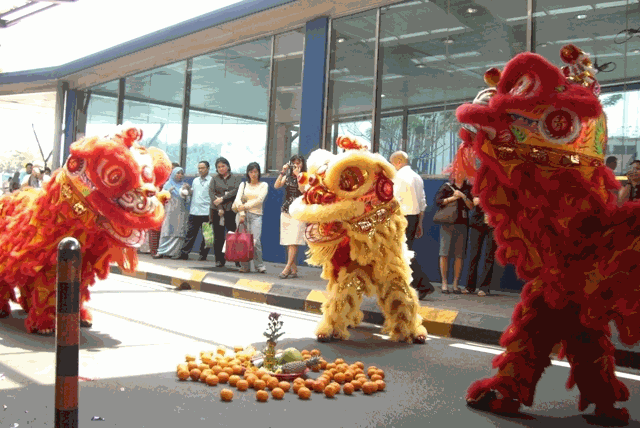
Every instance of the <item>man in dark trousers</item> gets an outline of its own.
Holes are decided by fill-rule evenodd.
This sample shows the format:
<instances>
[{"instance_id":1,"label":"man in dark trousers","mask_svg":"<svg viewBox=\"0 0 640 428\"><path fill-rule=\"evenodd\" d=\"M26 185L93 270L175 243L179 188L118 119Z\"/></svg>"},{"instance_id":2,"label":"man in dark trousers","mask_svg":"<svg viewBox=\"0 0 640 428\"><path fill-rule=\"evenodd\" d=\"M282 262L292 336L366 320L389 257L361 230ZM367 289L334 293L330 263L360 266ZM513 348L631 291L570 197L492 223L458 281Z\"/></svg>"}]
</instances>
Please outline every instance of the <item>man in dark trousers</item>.
<instances>
[{"instance_id":1,"label":"man in dark trousers","mask_svg":"<svg viewBox=\"0 0 640 428\"><path fill-rule=\"evenodd\" d=\"M187 232L185 242L179 255L174 259L183 260L188 260L188 255L195 243L199 231L204 223L209 221L209 214L211 203L209 193L209 189L211 178L209 175L209 161L202 161L198 163L198 175L193 181L191 188L191 205L188 220ZM198 260L202 261L206 260L209 250L205 245L205 240L202 239L199 252L200 256Z\"/></svg>"},{"instance_id":2,"label":"man in dark trousers","mask_svg":"<svg viewBox=\"0 0 640 428\"><path fill-rule=\"evenodd\" d=\"M413 171L409 165L408 155L404 151L399 151L391 154L390 161L397 171L394 181L394 195L400 205L401 210L408 222L406 232L407 246L413 252L414 240L423 237L423 228L422 223L424 216L424 212L427 207L423 180L417 173ZM420 265L417 261L417 257L414 253L411 263L412 274L413 280L411 285L417 290L419 299L423 299L435 290L428 277L422 270Z\"/></svg>"}]
</instances>

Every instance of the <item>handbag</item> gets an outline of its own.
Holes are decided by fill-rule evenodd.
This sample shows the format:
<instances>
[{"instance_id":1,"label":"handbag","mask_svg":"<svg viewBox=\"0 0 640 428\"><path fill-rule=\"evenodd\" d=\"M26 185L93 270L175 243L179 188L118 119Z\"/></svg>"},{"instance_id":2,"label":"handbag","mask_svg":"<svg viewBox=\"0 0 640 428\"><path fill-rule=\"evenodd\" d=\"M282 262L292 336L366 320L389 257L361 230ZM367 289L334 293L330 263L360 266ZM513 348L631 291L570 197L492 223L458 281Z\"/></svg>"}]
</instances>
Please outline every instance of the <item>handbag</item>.
<instances>
[{"instance_id":1,"label":"handbag","mask_svg":"<svg viewBox=\"0 0 640 428\"><path fill-rule=\"evenodd\" d=\"M225 253L225 260L232 262L247 262L253 259L254 255L254 242L253 235L247 232L246 224L242 223L237 228L236 233L230 232L227 233L225 242L226 246Z\"/></svg>"},{"instance_id":2,"label":"handbag","mask_svg":"<svg viewBox=\"0 0 640 428\"><path fill-rule=\"evenodd\" d=\"M458 205L457 200L455 203L451 203L440 208L435 213L433 218L433 222L439 224L455 224L458 218ZM445 184L449 185L453 190L453 187L448 183Z\"/></svg>"},{"instance_id":3,"label":"handbag","mask_svg":"<svg viewBox=\"0 0 640 428\"><path fill-rule=\"evenodd\" d=\"M201 228L204 241L205 241L205 248L213 248L214 244L214 232L211 223L207 222L206 222L204 223L203 223Z\"/></svg>"}]
</instances>

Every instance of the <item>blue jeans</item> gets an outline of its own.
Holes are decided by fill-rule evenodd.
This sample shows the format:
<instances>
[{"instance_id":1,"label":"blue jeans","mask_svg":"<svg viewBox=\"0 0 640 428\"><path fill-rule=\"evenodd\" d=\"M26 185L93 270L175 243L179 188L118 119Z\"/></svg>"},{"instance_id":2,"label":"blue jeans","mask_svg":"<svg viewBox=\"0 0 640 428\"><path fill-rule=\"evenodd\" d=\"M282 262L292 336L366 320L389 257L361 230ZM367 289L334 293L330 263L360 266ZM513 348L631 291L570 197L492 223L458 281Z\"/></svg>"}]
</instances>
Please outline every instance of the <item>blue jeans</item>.
<instances>
[{"instance_id":1,"label":"blue jeans","mask_svg":"<svg viewBox=\"0 0 640 428\"><path fill-rule=\"evenodd\" d=\"M262 215L257 215L247 211L245 219L245 225L247 229L247 232L252 234L254 239L254 256L253 260L255 269L258 270L264 268L264 264L262 256L261 236L262 226ZM241 264L244 269L250 269L250 262L242 262Z\"/></svg>"}]
</instances>

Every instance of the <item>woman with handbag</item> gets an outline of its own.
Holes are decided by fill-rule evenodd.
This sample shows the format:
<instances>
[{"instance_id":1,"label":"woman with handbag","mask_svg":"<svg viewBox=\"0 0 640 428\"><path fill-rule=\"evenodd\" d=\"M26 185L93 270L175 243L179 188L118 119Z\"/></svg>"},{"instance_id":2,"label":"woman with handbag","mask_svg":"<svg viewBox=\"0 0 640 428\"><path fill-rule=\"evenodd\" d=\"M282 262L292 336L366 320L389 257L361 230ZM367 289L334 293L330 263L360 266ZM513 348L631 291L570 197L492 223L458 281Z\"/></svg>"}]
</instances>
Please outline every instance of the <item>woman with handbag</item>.
<instances>
[{"instance_id":1,"label":"woman with handbag","mask_svg":"<svg viewBox=\"0 0 640 428\"><path fill-rule=\"evenodd\" d=\"M455 260L454 265L454 279L452 288L453 294L461 294L459 283L466 253L468 225L468 212L474 206L471 197L471 185L465 180L456 181L452 180L441 186L436 195L435 202L439 208L434 217L434 222L440 224L440 239L439 260L442 279L442 293L449 294L448 281L449 256L453 248Z\"/></svg>"},{"instance_id":2,"label":"woman with handbag","mask_svg":"<svg viewBox=\"0 0 640 428\"><path fill-rule=\"evenodd\" d=\"M262 256L261 237L263 209L264 202L268 192L268 187L267 182L260 182L261 174L259 163L253 162L247 166L246 174L247 180L240 185L235 199L232 205L232 210L238 213L237 218L238 227L236 233L240 233L241 225L245 226L247 232L253 235L254 251L253 261L256 271L263 273L267 273ZM250 262L242 262L240 272L246 273L250 271Z\"/></svg>"},{"instance_id":3,"label":"woman with handbag","mask_svg":"<svg viewBox=\"0 0 640 428\"><path fill-rule=\"evenodd\" d=\"M479 197L473 197L473 203L474 207L469 216L469 233L470 261L468 277L466 286L462 291L463 294L473 294L478 289L477 295L482 297L490 294L489 288L491 283L497 246L493 234L493 228L488 223L487 215L482 209ZM479 287L477 287L479 261L483 252L485 255L484 265L481 271L481 279Z\"/></svg>"}]
</instances>

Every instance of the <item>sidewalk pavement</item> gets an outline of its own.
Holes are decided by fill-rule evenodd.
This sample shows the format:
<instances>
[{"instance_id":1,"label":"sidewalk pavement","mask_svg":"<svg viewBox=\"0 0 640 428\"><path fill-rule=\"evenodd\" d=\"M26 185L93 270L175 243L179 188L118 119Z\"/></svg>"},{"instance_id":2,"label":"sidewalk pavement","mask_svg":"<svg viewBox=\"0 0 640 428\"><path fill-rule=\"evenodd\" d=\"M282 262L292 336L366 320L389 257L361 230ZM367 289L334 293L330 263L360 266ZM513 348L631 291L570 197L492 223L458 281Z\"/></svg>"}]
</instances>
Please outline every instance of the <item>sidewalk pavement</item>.
<instances>
[{"instance_id":1,"label":"sidewalk pavement","mask_svg":"<svg viewBox=\"0 0 640 428\"><path fill-rule=\"evenodd\" d=\"M148 254L139 254L140 262L135 273L124 272L115 265L111 266L111 273L120 274L173 286L179 289L189 289L291 309L319 313L322 303L327 300L326 281L320 277L320 269L304 265L298 267L298 278L280 279L279 275L285 265L265 262L267 273L240 273L232 262L221 268L215 268L212 255L207 261L197 261L197 255L191 253L190 260L154 259ZM491 290L490 296L443 294L439 291L441 284L432 282L437 291L421 301L420 313L429 334L499 346L499 338L509 324L514 307L519 300L519 294ZM640 344L629 348L618 341L617 332L613 326L613 342L616 348L616 364L622 367L640 368ZM361 307L364 314L364 322L381 325L385 320L374 298L365 297Z\"/></svg>"}]
</instances>

